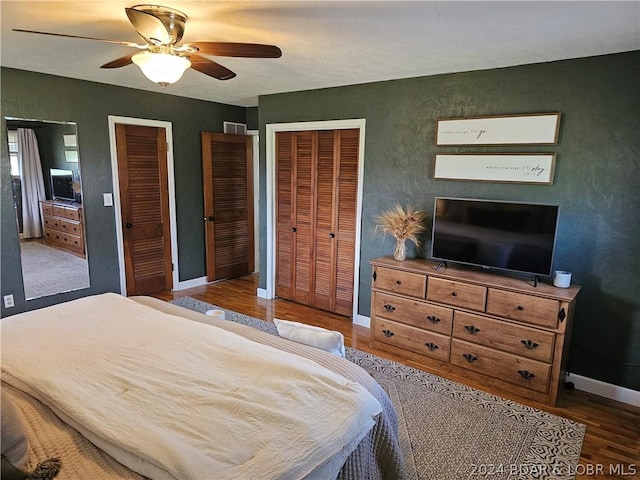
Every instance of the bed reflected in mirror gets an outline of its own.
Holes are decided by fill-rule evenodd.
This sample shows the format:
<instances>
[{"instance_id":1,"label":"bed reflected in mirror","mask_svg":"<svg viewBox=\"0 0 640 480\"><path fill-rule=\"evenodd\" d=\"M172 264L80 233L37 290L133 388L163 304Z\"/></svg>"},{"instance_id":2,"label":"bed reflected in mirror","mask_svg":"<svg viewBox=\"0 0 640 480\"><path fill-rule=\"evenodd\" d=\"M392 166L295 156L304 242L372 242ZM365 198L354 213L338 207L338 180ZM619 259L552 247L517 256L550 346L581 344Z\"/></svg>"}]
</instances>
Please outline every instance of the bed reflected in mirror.
<instances>
[{"instance_id":1,"label":"bed reflected in mirror","mask_svg":"<svg viewBox=\"0 0 640 480\"><path fill-rule=\"evenodd\" d=\"M32 299L90 287L85 236L80 164L76 124L71 122L57 122L5 117L16 223L19 233L19 243L25 299Z\"/></svg>"}]
</instances>

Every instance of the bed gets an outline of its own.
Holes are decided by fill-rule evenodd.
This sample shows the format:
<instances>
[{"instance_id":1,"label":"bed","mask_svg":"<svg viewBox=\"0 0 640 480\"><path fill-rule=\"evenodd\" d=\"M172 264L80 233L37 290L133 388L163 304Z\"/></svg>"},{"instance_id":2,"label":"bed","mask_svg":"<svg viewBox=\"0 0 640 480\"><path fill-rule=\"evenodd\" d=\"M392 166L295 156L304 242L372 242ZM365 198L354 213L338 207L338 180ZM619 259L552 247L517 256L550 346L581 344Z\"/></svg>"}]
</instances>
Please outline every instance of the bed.
<instances>
[{"instance_id":1,"label":"bed","mask_svg":"<svg viewBox=\"0 0 640 480\"><path fill-rule=\"evenodd\" d=\"M47 457L60 457L62 468L56 478L151 478L164 480L213 479L403 479L405 474L397 436L397 416L386 393L362 368L330 353L280 338L240 324L210 317L149 297L125 297L109 293L84 298L2 319L2 387L18 410L27 431L31 464Z\"/></svg>"}]
</instances>

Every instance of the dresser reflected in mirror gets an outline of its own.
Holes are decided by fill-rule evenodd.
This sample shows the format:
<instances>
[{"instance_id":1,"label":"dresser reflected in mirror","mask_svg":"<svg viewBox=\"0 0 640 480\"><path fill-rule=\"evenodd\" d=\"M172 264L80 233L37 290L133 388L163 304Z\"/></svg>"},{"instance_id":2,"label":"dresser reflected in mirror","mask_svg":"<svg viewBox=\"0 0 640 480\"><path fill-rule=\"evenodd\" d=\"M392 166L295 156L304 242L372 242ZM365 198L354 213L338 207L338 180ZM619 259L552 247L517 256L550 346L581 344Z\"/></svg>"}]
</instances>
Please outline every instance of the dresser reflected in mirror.
<instances>
[{"instance_id":1,"label":"dresser reflected in mirror","mask_svg":"<svg viewBox=\"0 0 640 480\"><path fill-rule=\"evenodd\" d=\"M85 236L80 159L76 123L58 122L5 117L14 205L19 236L19 245L25 296L26 300L87 288L90 284Z\"/></svg>"}]
</instances>

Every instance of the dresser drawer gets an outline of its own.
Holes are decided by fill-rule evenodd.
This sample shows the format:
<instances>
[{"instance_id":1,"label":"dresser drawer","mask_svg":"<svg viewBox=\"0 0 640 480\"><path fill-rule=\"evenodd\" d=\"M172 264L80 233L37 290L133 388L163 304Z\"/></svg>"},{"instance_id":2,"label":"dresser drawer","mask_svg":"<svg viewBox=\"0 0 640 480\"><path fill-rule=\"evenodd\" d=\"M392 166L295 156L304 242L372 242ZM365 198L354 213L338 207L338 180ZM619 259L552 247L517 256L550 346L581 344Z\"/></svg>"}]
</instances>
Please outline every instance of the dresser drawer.
<instances>
[{"instance_id":1,"label":"dresser drawer","mask_svg":"<svg viewBox=\"0 0 640 480\"><path fill-rule=\"evenodd\" d=\"M81 235L81 226L79 222L68 220L58 217L53 217L45 216L44 221L45 227L59 231L64 232L70 233L74 235Z\"/></svg>"},{"instance_id":2,"label":"dresser drawer","mask_svg":"<svg viewBox=\"0 0 640 480\"><path fill-rule=\"evenodd\" d=\"M65 218L67 209L63 206L55 205L53 205L53 215Z\"/></svg>"},{"instance_id":3,"label":"dresser drawer","mask_svg":"<svg viewBox=\"0 0 640 480\"><path fill-rule=\"evenodd\" d=\"M552 363L555 341L554 333L516 325L506 322L464 312L456 311L454 316L453 329L453 336L459 339L544 362Z\"/></svg>"},{"instance_id":4,"label":"dresser drawer","mask_svg":"<svg viewBox=\"0 0 640 480\"><path fill-rule=\"evenodd\" d=\"M41 202L43 215L53 215L53 205L45 203L42 203Z\"/></svg>"},{"instance_id":5,"label":"dresser drawer","mask_svg":"<svg viewBox=\"0 0 640 480\"><path fill-rule=\"evenodd\" d=\"M67 218L71 220L79 221L80 219L80 215L81 213L79 208L66 208L64 214L65 218Z\"/></svg>"},{"instance_id":6,"label":"dresser drawer","mask_svg":"<svg viewBox=\"0 0 640 480\"><path fill-rule=\"evenodd\" d=\"M450 335L452 326L453 314L453 310L448 308L435 305L419 301L399 297L379 292L375 292L374 305L374 310L376 318L383 317L387 319L421 328L446 335Z\"/></svg>"},{"instance_id":7,"label":"dresser drawer","mask_svg":"<svg viewBox=\"0 0 640 480\"><path fill-rule=\"evenodd\" d=\"M427 331L414 327L383 319L375 318L374 335L375 340L406 350L438 359L445 362L449 362L450 337Z\"/></svg>"},{"instance_id":8,"label":"dresser drawer","mask_svg":"<svg viewBox=\"0 0 640 480\"><path fill-rule=\"evenodd\" d=\"M51 230L46 230L45 235L47 242L56 245L64 246L68 249L78 253L84 254L84 247L83 240L81 236L73 235L68 233Z\"/></svg>"},{"instance_id":9,"label":"dresser drawer","mask_svg":"<svg viewBox=\"0 0 640 480\"><path fill-rule=\"evenodd\" d=\"M437 278L429 277L427 287L427 300L473 310L484 311L486 299L486 287L443 279Z\"/></svg>"},{"instance_id":10,"label":"dresser drawer","mask_svg":"<svg viewBox=\"0 0 640 480\"><path fill-rule=\"evenodd\" d=\"M451 363L464 368L471 370L543 393L548 392L551 365L475 344L462 341L454 338L451 347Z\"/></svg>"},{"instance_id":11,"label":"dresser drawer","mask_svg":"<svg viewBox=\"0 0 640 480\"><path fill-rule=\"evenodd\" d=\"M559 301L547 298L543 298L491 288L489 288L487 303L487 313L511 319L533 324L556 329L558 321L560 304Z\"/></svg>"},{"instance_id":12,"label":"dresser drawer","mask_svg":"<svg viewBox=\"0 0 640 480\"><path fill-rule=\"evenodd\" d=\"M426 284L426 276L409 272L405 272L381 267L378 267L374 272L374 286L375 288L423 299L425 298Z\"/></svg>"}]
</instances>

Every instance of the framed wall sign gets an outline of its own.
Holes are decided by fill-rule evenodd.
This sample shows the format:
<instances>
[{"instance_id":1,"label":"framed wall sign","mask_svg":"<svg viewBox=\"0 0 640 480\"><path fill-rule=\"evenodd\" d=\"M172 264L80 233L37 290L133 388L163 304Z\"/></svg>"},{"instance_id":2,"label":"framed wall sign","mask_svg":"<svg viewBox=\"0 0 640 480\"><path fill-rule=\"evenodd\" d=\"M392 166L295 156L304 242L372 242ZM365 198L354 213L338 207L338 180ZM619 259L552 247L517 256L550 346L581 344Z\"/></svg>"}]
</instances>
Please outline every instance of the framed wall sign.
<instances>
[{"instance_id":1,"label":"framed wall sign","mask_svg":"<svg viewBox=\"0 0 640 480\"><path fill-rule=\"evenodd\" d=\"M435 160L434 179L441 179L509 183L522 183L551 185L553 182L556 154L548 153L541 154L517 153L507 154L437 154Z\"/></svg>"},{"instance_id":2,"label":"framed wall sign","mask_svg":"<svg viewBox=\"0 0 640 480\"><path fill-rule=\"evenodd\" d=\"M440 146L453 145L514 145L519 144L526 145L556 145L558 141L560 119L561 113L542 113L540 114L533 114L461 118L439 119L436 124L436 145Z\"/></svg>"}]
</instances>

